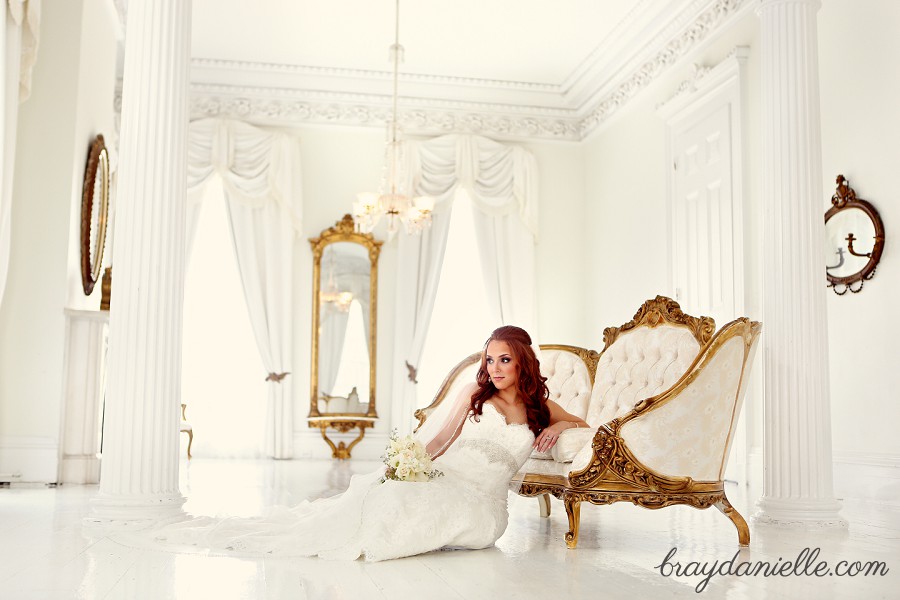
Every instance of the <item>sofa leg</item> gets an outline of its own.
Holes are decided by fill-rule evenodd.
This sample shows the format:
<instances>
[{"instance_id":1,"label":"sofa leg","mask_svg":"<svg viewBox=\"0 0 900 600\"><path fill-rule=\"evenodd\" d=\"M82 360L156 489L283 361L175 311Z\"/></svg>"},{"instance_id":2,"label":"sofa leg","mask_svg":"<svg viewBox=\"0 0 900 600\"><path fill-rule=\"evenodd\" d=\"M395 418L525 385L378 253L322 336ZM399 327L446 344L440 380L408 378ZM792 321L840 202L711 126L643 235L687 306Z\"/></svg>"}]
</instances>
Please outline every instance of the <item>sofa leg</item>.
<instances>
[{"instance_id":1,"label":"sofa leg","mask_svg":"<svg viewBox=\"0 0 900 600\"><path fill-rule=\"evenodd\" d=\"M540 515L543 519L549 517L551 513L551 507L550 498L549 494L543 494L537 497L539 504Z\"/></svg>"},{"instance_id":2,"label":"sofa leg","mask_svg":"<svg viewBox=\"0 0 900 600\"><path fill-rule=\"evenodd\" d=\"M565 535L565 539L567 548L572 549L576 548L578 540L578 534L580 515L580 500L565 496L564 501L569 524L569 530Z\"/></svg>"},{"instance_id":3,"label":"sofa leg","mask_svg":"<svg viewBox=\"0 0 900 600\"><path fill-rule=\"evenodd\" d=\"M730 518L737 530L740 546L749 546L750 540L750 533L749 528L745 520L742 516L730 503L726 497L722 497L724 498L715 504L716 508L726 516Z\"/></svg>"}]
</instances>

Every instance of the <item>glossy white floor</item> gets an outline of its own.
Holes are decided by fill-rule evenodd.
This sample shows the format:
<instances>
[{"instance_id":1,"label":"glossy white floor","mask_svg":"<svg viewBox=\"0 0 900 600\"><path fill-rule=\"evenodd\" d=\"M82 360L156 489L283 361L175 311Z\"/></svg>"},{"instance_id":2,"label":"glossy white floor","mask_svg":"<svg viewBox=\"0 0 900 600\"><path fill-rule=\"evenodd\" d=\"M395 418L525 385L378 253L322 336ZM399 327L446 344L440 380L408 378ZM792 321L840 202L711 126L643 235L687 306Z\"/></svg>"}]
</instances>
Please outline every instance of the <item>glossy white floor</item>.
<instances>
[{"instance_id":1,"label":"glossy white floor","mask_svg":"<svg viewBox=\"0 0 900 600\"><path fill-rule=\"evenodd\" d=\"M554 501L552 518L539 519L536 499L510 498L511 525L495 547L480 551L441 552L383 563L340 563L311 559L244 559L170 553L126 547L104 537L92 538L82 529L82 517L89 513L96 486L0 487L0 597L16 599L88 598L92 599L363 598L630 598L694 598L704 575L663 575L659 566L673 548L677 549L670 563L727 561L738 551L735 529L716 509L701 511L681 506L653 512L628 505L583 508L579 549L566 550L563 539L567 524L561 503ZM847 501L842 514L850 521L849 532L811 532L751 525L751 547L741 551L737 561L780 563L795 559L804 548L822 549L809 571L821 560L834 570L840 561L883 561L890 570L885 576L713 576L701 595L710 598L900 598L900 510ZM196 459L182 466L182 490L188 498L184 509L194 514L256 514L269 504L292 504L303 498L331 494L345 486L351 473L371 470L376 464L352 461L348 463L285 461L220 461ZM729 495L744 515L752 514L753 499L736 489Z\"/></svg>"}]
</instances>

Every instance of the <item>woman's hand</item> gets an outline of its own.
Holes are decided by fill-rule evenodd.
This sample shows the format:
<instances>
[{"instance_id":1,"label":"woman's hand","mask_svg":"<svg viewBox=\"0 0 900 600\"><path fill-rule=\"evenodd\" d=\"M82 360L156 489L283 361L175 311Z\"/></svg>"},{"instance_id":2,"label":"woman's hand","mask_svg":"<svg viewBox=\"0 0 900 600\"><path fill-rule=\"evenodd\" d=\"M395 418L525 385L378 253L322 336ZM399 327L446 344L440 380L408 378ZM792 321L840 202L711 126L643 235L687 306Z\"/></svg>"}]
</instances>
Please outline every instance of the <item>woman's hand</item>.
<instances>
[{"instance_id":1,"label":"woman's hand","mask_svg":"<svg viewBox=\"0 0 900 600\"><path fill-rule=\"evenodd\" d=\"M543 430L537 437L533 444L533 448L541 452L548 452L557 442L562 431L574 427L579 426L575 423L564 421L557 421Z\"/></svg>"}]
</instances>

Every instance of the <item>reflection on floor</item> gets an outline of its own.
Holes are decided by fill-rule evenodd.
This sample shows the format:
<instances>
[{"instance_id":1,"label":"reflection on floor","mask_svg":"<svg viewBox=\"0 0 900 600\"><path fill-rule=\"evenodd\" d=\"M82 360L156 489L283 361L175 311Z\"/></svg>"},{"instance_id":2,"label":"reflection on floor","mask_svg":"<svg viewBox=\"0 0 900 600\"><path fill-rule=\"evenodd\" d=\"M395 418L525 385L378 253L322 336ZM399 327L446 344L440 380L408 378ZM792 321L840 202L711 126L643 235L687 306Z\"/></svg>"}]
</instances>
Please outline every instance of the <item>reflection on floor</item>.
<instances>
[{"instance_id":1,"label":"reflection on floor","mask_svg":"<svg viewBox=\"0 0 900 600\"><path fill-rule=\"evenodd\" d=\"M105 538L89 538L82 529L81 518L89 513L96 486L0 487L0 597L16 599L88 598L92 599L365 598L473 599L478 598L696 598L704 574L662 574L659 566L674 547L677 554L669 561L693 569L730 559L739 548L732 523L713 509L701 511L681 506L654 512L623 504L605 507L583 506L579 549L566 550L563 538L567 528L563 506L555 500L550 519L539 519L536 499L510 498L511 519L508 530L493 548L480 551L441 552L383 563L348 563L306 559L244 559L177 554L125 547ZM751 525L751 547L741 551L737 561L793 561L805 547L821 549L816 561L826 561L833 570L840 561L884 561L890 570L885 576L713 576L701 594L708 598L897 598L900 587L900 510L846 501L842 513L850 522L849 532L811 532ZM184 510L196 514L254 515L271 504L292 504L304 498L330 495L344 489L352 473L369 471L378 465L370 462L282 461L221 461L197 459L182 465L182 490L188 499ZM752 515L752 501L736 489L728 493L743 515Z\"/></svg>"}]
</instances>

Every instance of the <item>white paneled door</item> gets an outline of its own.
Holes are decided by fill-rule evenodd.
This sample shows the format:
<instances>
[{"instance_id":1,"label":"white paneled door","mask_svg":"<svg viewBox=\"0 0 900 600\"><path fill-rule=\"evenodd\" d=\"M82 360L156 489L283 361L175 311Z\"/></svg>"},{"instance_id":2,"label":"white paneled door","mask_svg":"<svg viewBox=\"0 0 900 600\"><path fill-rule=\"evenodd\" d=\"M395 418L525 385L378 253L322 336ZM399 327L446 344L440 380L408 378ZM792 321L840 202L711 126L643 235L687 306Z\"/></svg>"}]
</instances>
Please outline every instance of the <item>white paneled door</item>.
<instances>
[{"instance_id":1,"label":"white paneled door","mask_svg":"<svg viewBox=\"0 0 900 600\"><path fill-rule=\"evenodd\" d=\"M730 105L725 104L673 136L674 169L673 186L673 207L674 229L673 239L674 279L677 300L688 314L713 316L718 327L738 316L735 298L735 253L732 181L732 161L730 119Z\"/></svg>"}]
</instances>

